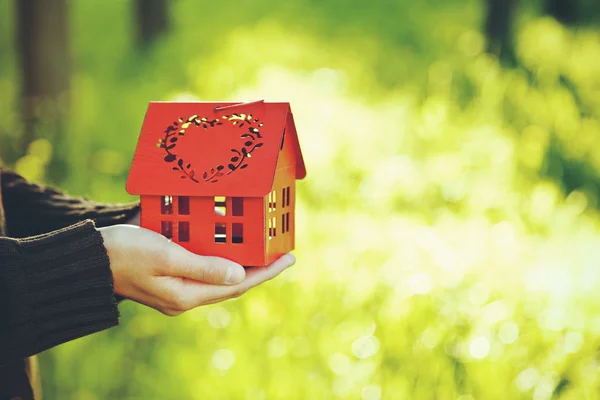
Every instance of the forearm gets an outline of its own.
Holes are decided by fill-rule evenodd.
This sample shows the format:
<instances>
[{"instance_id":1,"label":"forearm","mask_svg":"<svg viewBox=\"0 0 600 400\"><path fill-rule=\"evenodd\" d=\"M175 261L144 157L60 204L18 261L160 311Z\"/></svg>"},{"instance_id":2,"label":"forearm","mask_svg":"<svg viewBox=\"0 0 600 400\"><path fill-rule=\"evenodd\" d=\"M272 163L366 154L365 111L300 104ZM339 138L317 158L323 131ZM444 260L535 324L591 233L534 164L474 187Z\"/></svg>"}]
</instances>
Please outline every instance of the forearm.
<instances>
[{"instance_id":1,"label":"forearm","mask_svg":"<svg viewBox=\"0 0 600 400\"><path fill-rule=\"evenodd\" d=\"M82 197L73 197L55 189L34 184L29 182L19 175L10 171L3 171L1 185L8 235L15 237L26 237L63 228L87 219L92 219L100 227L130 222L139 212L139 203L121 204L114 204L98 203Z\"/></svg>"},{"instance_id":2,"label":"forearm","mask_svg":"<svg viewBox=\"0 0 600 400\"><path fill-rule=\"evenodd\" d=\"M25 239L0 238L0 308L2 312L0 319L0 363L38 353L54 346L118 324L118 311L113 289L113 280L106 251L101 234L96 229L92 221L86 221L61 230Z\"/></svg>"}]
</instances>

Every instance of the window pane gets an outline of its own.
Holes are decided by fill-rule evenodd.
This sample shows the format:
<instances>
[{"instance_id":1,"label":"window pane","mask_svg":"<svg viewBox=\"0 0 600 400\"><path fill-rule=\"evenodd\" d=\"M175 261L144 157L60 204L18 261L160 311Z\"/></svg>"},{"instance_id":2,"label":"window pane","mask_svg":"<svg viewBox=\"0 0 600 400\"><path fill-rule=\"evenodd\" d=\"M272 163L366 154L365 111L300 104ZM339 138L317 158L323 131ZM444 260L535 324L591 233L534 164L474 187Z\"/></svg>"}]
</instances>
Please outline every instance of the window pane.
<instances>
[{"instance_id":1,"label":"window pane","mask_svg":"<svg viewBox=\"0 0 600 400\"><path fill-rule=\"evenodd\" d=\"M232 243L243 243L243 225L240 223L233 223L232 226Z\"/></svg>"},{"instance_id":2,"label":"window pane","mask_svg":"<svg viewBox=\"0 0 600 400\"><path fill-rule=\"evenodd\" d=\"M273 192L270 192L269 194L268 207L268 211L271 212L273 211Z\"/></svg>"},{"instance_id":3,"label":"window pane","mask_svg":"<svg viewBox=\"0 0 600 400\"><path fill-rule=\"evenodd\" d=\"M225 223L217 223L215 224L215 228L214 239L215 243L226 243L226 237L227 239L226 231L226 227Z\"/></svg>"},{"instance_id":4,"label":"window pane","mask_svg":"<svg viewBox=\"0 0 600 400\"><path fill-rule=\"evenodd\" d=\"M286 232L289 232L290 228L289 223L289 218L290 214L289 212L285 214L286 218L286 224L285 222L286 228Z\"/></svg>"},{"instance_id":5,"label":"window pane","mask_svg":"<svg viewBox=\"0 0 600 400\"><path fill-rule=\"evenodd\" d=\"M276 205L277 201L276 196L277 191L272 191L269 196L269 212L275 212L276 210Z\"/></svg>"},{"instance_id":6,"label":"window pane","mask_svg":"<svg viewBox=\"0 0 600 400\"><path fill-rule=\"evenodd\" d=\"M178 228L178 241L181 242L189 242L190 239L189 222L179 222Z\"/></svg>"},{"instance_id":7,"label":"window pane","mask_svg":"<svg viewBox=\"0 0 600 400\"><path fill-rule=\"evenodd\" d=\"M286 206L289 206L290 204L290 187L287 187L286 190L287 194L286 192Z\"/></svg>"},{"instance_id":8,"label":"window pane","mask_svg":"<svg viewBox=\"0 0 600 400\"><path fill-rule=\"evenodd\" d=\"M232 215L235 216L243 216L243 198L239 197L235 197L233 198L232 199Z\"/></svg>"},{"instance_id":9,"label":"window pane","mask_svg":"<svg viewBox=\"0 0 600 400\"><path fill-rule=\"evenodd\" d=\"M189 215L190 213L190 198L187 196L182 196L178 197L178 213L181 215Z\"/></svg>"},{"instance_id":10,"label":"window pane","mask_svg":"<svg viewBox=\"0 0 600 400\"><path fill-rule=\"evenodd\" d=\"M172 222L170 221L162 221L161 224L161 234L167 238L170 239L172 239Z\"/></svg>"},{"instance_id":11,"label":"window pane","mask_svg":"<svg viewBox=\"0 0 600 400\"><path fill-rule=\"evenodd\" d=\"M166 215L172 214L172 206L173 200L172 196L164 196L161 200L161 214Z\"/></svg>"},{"instance_id":12,"label":"window pane","mask_svg":"<svg viewBox=\"0 0 600 400\"><path fill-rule=\"evenodd\" d=\"M286 188L284 188L282 189L281 204L282 208L285 207L286 192Z\"/></svg>"},{"instance_id":13,"label":"window pane","mask_svg":"<svg viewBox=\"0 0 600 400\"><path fill-rule=\"evenodd\" d=\"M226 203L226 197L221 196L218 196L214 197L214 205L215 215L221 216L225 216L227 214Z\"/></svg>"},{"instance_id":14,"label":"window pane","mask_svg":"<svg viewBox=\"0 0 600 400\"><path fill-rule=\"evenodd\" d=\"M277 221L276 217L274 217L272 218L273 224L273 237L276 237L277 230L276 227L276 219Z\"/></svg>"},{"instance_id":15,"label":"window pane","mask_svg":"<svg viewBox=\"0 0 600 400\"><path fill-rule=\"evenodd\" d=\"M282 214L282 225L281 223L282 229L282 233L285 233L286 231L285 218L285 214Z\"/></svg>"}]
</instances>

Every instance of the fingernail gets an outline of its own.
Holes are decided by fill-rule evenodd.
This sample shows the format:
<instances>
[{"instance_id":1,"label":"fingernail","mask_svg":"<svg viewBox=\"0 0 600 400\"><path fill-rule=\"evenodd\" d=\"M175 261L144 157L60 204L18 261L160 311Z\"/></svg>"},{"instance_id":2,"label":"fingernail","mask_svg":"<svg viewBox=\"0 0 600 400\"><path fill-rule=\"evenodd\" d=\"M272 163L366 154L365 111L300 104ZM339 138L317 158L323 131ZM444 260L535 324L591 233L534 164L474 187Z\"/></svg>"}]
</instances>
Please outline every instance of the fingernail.
<instances>
[{"instance_id":1,"label":"fingernail","mask_svg":"<svg viewBox=\"0 0 600 400\"><path fill-rule=\"evenodd\" d=\"M245 271L243 267L228 267L227 269L224 283L227 284L237 284L242 282L245 278Z\"/></svg>"}]
</instances>

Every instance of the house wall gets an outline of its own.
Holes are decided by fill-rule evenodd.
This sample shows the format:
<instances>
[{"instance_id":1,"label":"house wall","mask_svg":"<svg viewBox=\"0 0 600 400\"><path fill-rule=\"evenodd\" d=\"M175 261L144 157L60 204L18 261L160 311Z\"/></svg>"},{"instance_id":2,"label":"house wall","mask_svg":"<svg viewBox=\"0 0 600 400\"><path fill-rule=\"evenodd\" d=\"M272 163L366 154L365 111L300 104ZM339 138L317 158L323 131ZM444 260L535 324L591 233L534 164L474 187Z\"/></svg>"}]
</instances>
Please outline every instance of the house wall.
<instances>
[{"instance_id":1,"label":"house wall","mask_svg":"<svg viewBox=\"0 0 600 400\"><path fill-rule=\"evenodd\" d=\"M263 225L264 217L261 198L243 198L243 216L232 216L232 197L226 198L226 216L217 216L214 212L214 197L194 198L194 207L202 210L201 218L195 224L193 234L200 240L192 240L192 246L189 250L202 254L208 254L226 258L246 266L264 266L264 259L265 245L263 239ZM215 223L225 223L226 235L226 243L214 243ZM243 227L243 243L232 243L232 223L241 223Z\"/></svg>"},{"instance_id":2,"label":"house wall","mask_svg":"<svg viewBox=\"0 0 600 400\"><path fill-rule=\"evenodd\" d=\"M293 143L284 136L283 147L279 155L273 187L275 194L276 203L274 209L270 209L269 204L269 195L265 196L263 203L264 211L267 217L265 220L265 237L267 258L265 263L270 264L283 255L293 250L295 245L295 228L296 224L295 209L295 196L296 190L295 185L296 165L295 152L293 147ZM275 236L269 239L269 220L275 218ZM289 214L289 231L283 232L283 224L282 217L286 219L286 214ZM289 205L283 203L284 198L283 193L283 189L289 187Z\"/></svg>"},{"instance_id":3,"label":"house wall","mask_svg":"<svg viewBox=\"0 0 600 400\"><path fill-rule=\"evenodd\" d=\"M264 219L263 203L262 198L243 198L243 216L232 216L232 198L226 198L226 216L219 216L215 214L214 203L214 197L191 197L189 215L182 215L178 213L179 200L178 196L173 196L172 214L161 215L161 204L164 200L164 196L141 196L141 226L161 234L161 222L170 220L172 228L172 240L187 249L197 254L223 257L239 263L245 266L265 266ZM243 228L243 243L232 243L232 223L241 223ZM226 234L226 243L215 243L215 226L218 222L225 224ZM179 242L179 222L190 222L189 242Z\"/></svg>"}]
</instances>

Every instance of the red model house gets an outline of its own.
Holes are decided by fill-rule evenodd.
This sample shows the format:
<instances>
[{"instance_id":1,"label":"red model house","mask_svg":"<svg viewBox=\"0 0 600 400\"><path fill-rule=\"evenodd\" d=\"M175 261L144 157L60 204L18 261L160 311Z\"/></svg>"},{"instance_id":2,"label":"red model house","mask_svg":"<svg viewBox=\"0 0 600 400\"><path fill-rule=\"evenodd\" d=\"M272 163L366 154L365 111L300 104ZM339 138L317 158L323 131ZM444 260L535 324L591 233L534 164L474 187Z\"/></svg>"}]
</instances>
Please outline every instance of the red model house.
<instances>
[{"instance_id":1,"label":"red model house","mask_svg":"<svg viewBox=\"0 0 600 400\"><path fill-rule=\"evenodd\" d=\"M289 103L269 103L261 101L251 103L177 102L150 102L143 124L127 182L127 192L141 196L141 226L160 233L193 252L204 255L220 256L247 266L266 266L294 248L295 202L295 180L304 178L306 173L295 126Z\"/></svg>"}]
</instances>

